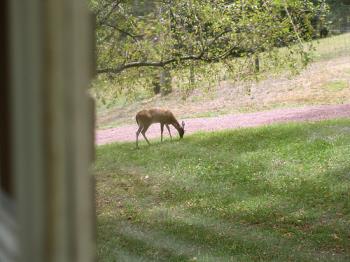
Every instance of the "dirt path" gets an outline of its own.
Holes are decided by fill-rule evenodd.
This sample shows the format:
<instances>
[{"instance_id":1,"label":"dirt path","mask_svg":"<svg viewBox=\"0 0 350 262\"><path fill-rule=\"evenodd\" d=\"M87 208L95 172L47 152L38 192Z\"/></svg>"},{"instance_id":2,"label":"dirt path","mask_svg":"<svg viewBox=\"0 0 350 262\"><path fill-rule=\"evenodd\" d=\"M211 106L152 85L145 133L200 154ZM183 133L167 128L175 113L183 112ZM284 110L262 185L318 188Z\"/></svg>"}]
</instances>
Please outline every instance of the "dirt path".
<instances>
[{"instance_id":1,"label":"dirt path","mask_svg":"<svg viewBox=\"0 0 350 262\"><path fill-rule=\"evenodd\" d=\"M235 114L216 117L204 118L199 118L185 119L186 127L185 126L186 131L185 135L200 131L210 131L236 128L243 127L250 127L280 122L301 121L314 121L335 118L350 118L350 104L345 105L335 105L311 106L299 108L285 109L280 109L253 113ZM137 128L136 121L135 124L103 130L97 130L96 135L96 144L99 145L115 142L128 141L134 141ZM160 137L160 128L159 124L153 124L147 132L147 138L153 138ZM178 134L172 127L172 133L174 136ZM168 135L165 128L164 135Z\"/></svg>"}]
</instances>

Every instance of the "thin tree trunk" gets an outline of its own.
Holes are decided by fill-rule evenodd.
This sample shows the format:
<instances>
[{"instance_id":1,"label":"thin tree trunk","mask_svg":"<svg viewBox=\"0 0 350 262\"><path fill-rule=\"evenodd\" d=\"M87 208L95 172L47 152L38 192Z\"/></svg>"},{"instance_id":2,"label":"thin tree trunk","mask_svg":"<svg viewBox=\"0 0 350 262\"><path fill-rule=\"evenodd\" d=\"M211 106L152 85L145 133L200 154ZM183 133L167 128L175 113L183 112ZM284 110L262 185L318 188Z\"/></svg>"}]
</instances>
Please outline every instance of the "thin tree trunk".
<instances>
[{"instance_id":1,"label":"thin tree trunk","mask_svg":"<svg viewBox=\"0 0 350 262\"><path fill-rule=\"evenodd\" d=\"M259 72L260 70L260 64L259 55L256 55L254 59L255 68L255 72Z\"/></svg>"},{"instance_id":2,"label":"thin tree trunk","mask_svg":"<svg viewBox=\"0 0 350 262\"><path fill-rule=\"evenodd\" d=\"M169 69L164 69L161 71L160 78L161 94L164 95L166 95L172 92L172 80L171 73Z\"/></svg>"}]
</instances>

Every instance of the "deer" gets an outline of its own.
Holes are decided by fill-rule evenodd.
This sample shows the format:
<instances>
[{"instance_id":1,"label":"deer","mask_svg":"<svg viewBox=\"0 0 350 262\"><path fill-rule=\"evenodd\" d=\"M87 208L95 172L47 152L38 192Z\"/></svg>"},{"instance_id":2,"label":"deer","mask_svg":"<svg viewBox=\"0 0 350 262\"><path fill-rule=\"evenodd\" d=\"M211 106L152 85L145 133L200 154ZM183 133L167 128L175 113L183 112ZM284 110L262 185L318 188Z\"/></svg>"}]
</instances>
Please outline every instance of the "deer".
<instances>
[{"instance_id":1,"label":"deer","mask_svg":"<svg viewBox=\"0 0 350 262\"><path fill-rule=\"evenodd\" d=\"M139 111L136 115L136 121L138 125L138 129L136 133L136 148L138 148L138 138L140 133L142 134L149 146L150 144L146 136L146 133L150 125L154 123L160 123L161 133L161 143L163 140L163 136L164 124L169 132L169 134L172 141L172 136L170 130L169 125L173 125L178 132L181 140L183 137L185 132L184 128L185 124L182 120L181 126L172 112L168 109L156 108L151 109L147 109Z\"/></svg>"}]
</instances>

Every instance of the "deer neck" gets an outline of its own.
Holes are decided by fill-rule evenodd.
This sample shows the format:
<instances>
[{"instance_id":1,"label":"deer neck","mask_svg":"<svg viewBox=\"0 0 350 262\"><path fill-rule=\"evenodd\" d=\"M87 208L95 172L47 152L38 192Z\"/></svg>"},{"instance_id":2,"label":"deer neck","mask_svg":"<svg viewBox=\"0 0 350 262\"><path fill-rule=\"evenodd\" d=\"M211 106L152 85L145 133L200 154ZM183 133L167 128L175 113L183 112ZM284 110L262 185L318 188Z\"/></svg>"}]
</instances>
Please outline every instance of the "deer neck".
<instances>
[{"instance_id":1,"label":"deer neck","mask_svg":"<svg viewBox=\"0 0 350 262\"><path fill-rule=\"evenodd\" d=\"M177 120L174 120L173 125L175 128L175 130L176 128L179 133L179 129L180 131L182 127L180 125Z\"/></svg>"},{"instance_id":2,"label":"deer neck","mask_svg":"<svg viewBox=\"0 0 350 262\"><path fill-rule=\"evenodd\" d=\"M184 131L183 126L180 125L176 119L174 119L173 124L172 124L178 132L181 139L182 137L183 139Z\"/></svg>"}]
</instances>

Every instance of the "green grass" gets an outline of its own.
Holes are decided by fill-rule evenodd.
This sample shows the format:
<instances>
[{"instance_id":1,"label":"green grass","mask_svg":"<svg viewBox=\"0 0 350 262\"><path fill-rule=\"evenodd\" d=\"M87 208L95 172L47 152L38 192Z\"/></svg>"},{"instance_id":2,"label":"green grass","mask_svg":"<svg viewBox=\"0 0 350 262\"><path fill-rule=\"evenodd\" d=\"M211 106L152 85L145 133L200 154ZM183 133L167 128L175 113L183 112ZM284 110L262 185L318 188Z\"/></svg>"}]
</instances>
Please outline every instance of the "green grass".
<instances>
[{"instance_id":1,"label":"green grass","mask_svg":"<svg viewBox=\"0 0 350 262\"><path fill-rule=\"evenodd\" d=\"M318 40L316 40L313 42L315 49L314 55L314 59L317 61L322 60L327 60L335 58L341 56L348 56L350 53L350 33L345 33L347 34L343 34L322 39Z\"/></svg>"},{"instance_id":2,"label":"green grass","mask_svg":"<svg viewBox=\"0 0 350 262\"><path fill-rule=\"evenodd\" d=\"M348 82L344 80L336 80L338 81L334 81L328 82L324 84L324 88L330 91L334 91L335 92L340 91L348 87Z\"/></svg>"},{"instance_id":3,"label":"green grass","mask_svg":"<svg viewBox=\"0 0 350 262\"><path fill-rule=\"evenodd\" d=\"M98 261L350 261L350 120L335 120L324 122L297 124L283 124L264 127L212 133L199 133L186 137L182 140L166 141L162 144L155 139L150 147L143 144L139 150L135 149L134 143L109 144L98 148L95 172L97 181Z\"/></svg>"}]
</instances>

